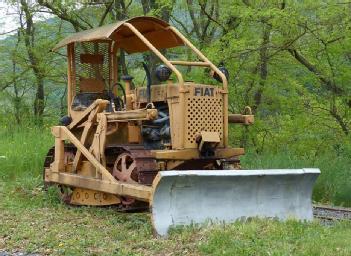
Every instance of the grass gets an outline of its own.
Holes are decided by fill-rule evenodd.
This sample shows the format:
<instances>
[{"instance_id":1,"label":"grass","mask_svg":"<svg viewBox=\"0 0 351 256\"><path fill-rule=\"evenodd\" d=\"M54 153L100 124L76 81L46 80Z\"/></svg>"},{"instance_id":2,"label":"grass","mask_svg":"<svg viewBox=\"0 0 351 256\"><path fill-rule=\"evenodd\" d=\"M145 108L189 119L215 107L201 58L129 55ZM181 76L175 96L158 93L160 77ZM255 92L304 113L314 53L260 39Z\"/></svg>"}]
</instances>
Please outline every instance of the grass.
<instances>
[{"instance_id":1,"label":"grass","mask_svg":"<svg viewBox=\"0 0 351 256\"><path fill-rule=\"evenodd\" d=\"M21 182L29 180L29 181L36 180L40 182L38 178L42 174L44 158L49 149L54 143L53 137L52 137L48 128L43 129L31 128L14 128L10 130L0 130L0 175L0 179L6 181L12 181L21 180Z\"/></svg>"},{"instance_id":2,"label":"grass","mask_svg":"<svg viewBox=\"0 0 351 256\"><path fill-rule=\"evenodd\" d=\"M293 221L282 223L271 220L254 220L244 223L236 223L228 225L211 225L200 227L175 228L167 239L158 239L153 236L150 220L148 213L119 213L114 208L68 207L59 202L55 188L46 192L42 190L41 173L44 156L53 142L48 130L25 129L25 130L0 131L0 250L34 252L49 255L206 255L351 255L351 245L349 241L351 234L351 222L347 221L328 227L320 225L317 221L312 223L301 223ZM298 159L281 155L269 156L260 156L249 154L243 160L244 166L250 168L283 168L320 166L323 172L316 187L314 195L315 200L342 204L346 205L350 203L347 183L350 176L348 167L350 164L347 159L337 159L325 156L311 162L311 159Z\"/></svg>"}]
</instances>

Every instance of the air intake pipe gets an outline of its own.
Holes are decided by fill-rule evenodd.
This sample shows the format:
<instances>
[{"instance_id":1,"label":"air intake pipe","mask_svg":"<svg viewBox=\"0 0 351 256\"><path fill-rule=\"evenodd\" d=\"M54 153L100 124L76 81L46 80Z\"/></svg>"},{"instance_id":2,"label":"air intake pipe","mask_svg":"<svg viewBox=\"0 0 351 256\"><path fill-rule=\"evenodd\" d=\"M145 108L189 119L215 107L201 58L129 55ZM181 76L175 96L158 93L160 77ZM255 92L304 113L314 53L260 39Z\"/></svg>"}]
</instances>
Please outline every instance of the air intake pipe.
<instances>
[{"instance_id":1,"label":"air intake pipe","mask_svg":"<svg viewBox=\"0 0 351 256\"><path fill-rule=\"evenodd\" d=\"M146 90L147 98L147 102L150 103L151 103L151 84L152 84L150 71L146 63L144 61L142 64L146 74L147 82L147 92Z\"/></svg>"}]
</instances>

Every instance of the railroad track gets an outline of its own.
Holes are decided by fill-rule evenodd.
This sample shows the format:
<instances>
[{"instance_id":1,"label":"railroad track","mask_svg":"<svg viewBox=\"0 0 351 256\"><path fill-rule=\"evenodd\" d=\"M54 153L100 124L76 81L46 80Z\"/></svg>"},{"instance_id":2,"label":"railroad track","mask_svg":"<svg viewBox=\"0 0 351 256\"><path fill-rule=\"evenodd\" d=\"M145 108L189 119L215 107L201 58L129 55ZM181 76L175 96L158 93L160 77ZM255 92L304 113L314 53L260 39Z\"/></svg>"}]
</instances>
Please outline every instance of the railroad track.
<instances>
[{"instance_id":1,"label":"railroad track","mask_svg":"<svg viewBox=\"0 0 351 256\"><path fill-rule=\"evenodd\" d=\"M330 222L342 220L351 220L351 208L337 207L326 206L318 205L314 205L313 207L313 211L314 217L322 220L323 221Z\"/></svg>"}]
</instances>

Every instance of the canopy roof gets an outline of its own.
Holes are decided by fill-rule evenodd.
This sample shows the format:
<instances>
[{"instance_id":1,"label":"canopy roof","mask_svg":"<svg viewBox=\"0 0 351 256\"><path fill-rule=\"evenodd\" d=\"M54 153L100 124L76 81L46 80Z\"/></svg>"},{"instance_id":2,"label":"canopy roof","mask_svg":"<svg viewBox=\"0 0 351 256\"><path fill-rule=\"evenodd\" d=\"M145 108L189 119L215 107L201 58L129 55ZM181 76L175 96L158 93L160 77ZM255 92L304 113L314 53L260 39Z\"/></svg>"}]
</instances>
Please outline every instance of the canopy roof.
<instances>
[{"instance_id":1,"label":"canopy roof","mask_svg":"<svg viewBox=\"0 0 351 256\"><path fill-rule=\"evenodd\" d=\"M122 48L129 53L143 52L148 50L147 46L127 27L122 25L127 22L131 24L158 49L170 48L182 45L185 43L171 30L169 29L170 25L162 20L152 17L144 17L137 17L115 23L76 33L60 41L52 50L56 50L71 43L80 42L105 41L115 41L118 48Z\"/></svg>"}]
</instances>

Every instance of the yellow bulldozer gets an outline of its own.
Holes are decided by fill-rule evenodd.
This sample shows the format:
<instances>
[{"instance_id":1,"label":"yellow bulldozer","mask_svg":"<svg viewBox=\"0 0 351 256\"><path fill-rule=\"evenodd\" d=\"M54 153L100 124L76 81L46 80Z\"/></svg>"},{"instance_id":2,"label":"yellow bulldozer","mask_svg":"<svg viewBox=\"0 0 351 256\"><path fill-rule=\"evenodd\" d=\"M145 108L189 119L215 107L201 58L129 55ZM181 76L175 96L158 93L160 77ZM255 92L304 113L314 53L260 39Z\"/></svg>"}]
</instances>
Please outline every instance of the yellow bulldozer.
<instances>
[{"instance_id":1,"label":"yellow bulldozer","mask_svg":"<svg viewBox=\"0 0 351 256\"><path fill-rule=\"evenodd\" d=\"M66 46L68 72L67 99L68 115L63 117L59 126L51 127L56 144L48 152L44 165L44 182L46 186L58 185L63 201L77 205L116 205L122 210L150 209L153 225L157 235L166 235L171 226L205 222L209 220L230 222L243 217L276 217L280 219L295 218L308 220L312 218L311 194L313 185L319 173L319 169L277 170L240 170L239 157L244 154L244 148L231 148L228 143L228 123L250 125L255 120L249 108L242 114L228 114L228 71L223 67L217 67L174 27L159 19L151 17L138 17L74 34L64 39L55 46L54 51ZM150 52L159 58L161 64L151 71L146 63L141 63L146 81L146 86L134 83L132 76L119 72L121 51L128 54ZM185 80L178 66L202 67L210 70L212 85ZM165 56L167 49L184 46L195 55L197 60L171 60Z\"/></svg>"}]
</instances>

